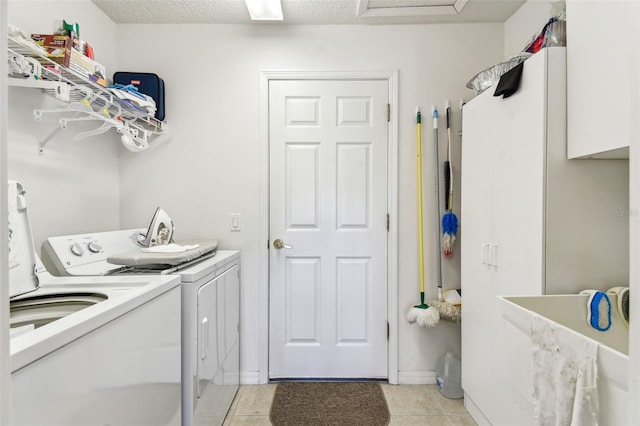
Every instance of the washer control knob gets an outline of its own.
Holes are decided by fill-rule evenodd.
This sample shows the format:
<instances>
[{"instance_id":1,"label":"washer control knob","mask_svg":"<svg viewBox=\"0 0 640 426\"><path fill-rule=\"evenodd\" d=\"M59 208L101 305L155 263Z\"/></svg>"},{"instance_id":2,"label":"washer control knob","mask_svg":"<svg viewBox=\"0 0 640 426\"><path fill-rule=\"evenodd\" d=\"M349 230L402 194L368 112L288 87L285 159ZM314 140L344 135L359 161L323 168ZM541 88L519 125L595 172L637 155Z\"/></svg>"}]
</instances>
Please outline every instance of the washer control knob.
<instances>
[{"instance_id":1,"label":"washer control knob","mask_svg":"<svg viewBox=\"0 0 640 426\"><path fill-rule=\"evenodd\" d=\"M95 242L90 242L87 247L88 247L88 250L93 253L98 253L102 250L102 246Z\"/></svg>"},{"instance_id":2,"label":"washer control knob","mask_svg":"<svg viewBox=\"0 0 640 426\"><path fill-rule=\"evenodd\" d=\"M74 243L70 246L70 250L74 255L78 256L82 256L84 254L84 250L82 246L78 243Z\"/></svg>"}]
</instances>

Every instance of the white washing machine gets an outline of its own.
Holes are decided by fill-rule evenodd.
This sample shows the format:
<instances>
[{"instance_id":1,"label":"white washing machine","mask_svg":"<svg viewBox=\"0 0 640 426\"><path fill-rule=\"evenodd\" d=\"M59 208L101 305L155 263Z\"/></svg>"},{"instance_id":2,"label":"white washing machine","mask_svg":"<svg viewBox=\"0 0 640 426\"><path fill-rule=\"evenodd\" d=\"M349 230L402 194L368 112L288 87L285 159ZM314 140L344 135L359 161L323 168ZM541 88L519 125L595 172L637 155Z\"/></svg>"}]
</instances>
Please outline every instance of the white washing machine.
<instances>
[{"instance_id":1,"label":"white washing machine","mask_svg":"<svg viewBox=\"0 0 640 426\"><path fill-rule=\"evenodd\" d=\"M181 405L180 390L181 371L175 366L180 360L181 331L179 324L181 313L179 278L168 276L113 277L53 277L44 268L35 253L27 209L25 191L18 182L9 181L9 210L10 350L11 358L12 424L102 425L107 424L167 425L180 424Z\"/></svg>"},{"instance_id":2,"label":"white washing machine","mask_svg":"<svg viewBox=\"0 0 640 426\"><path fill-rule=\"evenodd\" d=\"M140 253L139 237L146 229L124 230L48 238L42 248L42 260L49 269L60 275L91 275L130 276L167 275L180 277L182 293L182 421L183 426L204 424L211 425L222 424L239 386L239 330L240 252L233 250L219 250L201 254L195 258L185 255L189 260L182 264L170 265L149 263L149 254ZM121 258L122 253L136 265L123 267L107 261ZM165 255L158 255L159 263ZM191 240L188 244L198 243Z\"/></svg>"}]
</instances>

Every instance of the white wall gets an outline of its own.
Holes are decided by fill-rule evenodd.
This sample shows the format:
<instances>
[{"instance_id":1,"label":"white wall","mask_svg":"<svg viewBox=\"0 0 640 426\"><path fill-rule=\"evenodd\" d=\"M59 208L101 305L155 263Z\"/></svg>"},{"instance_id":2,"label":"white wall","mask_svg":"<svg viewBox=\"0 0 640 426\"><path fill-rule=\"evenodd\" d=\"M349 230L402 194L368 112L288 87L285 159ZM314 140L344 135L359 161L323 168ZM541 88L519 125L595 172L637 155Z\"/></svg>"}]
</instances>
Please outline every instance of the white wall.
<instances>
[{"instance_id":1,"label":"white wall","mask_svg":"<svg viewBox=\"0 0 640 426\"><path fill-rule=\"evenodd\" d=\"M473 96L464 86L475 73L501 59L503 51L503 27L499 24L465 25L343 26L221 25L119 25L117 46L119 70L157 72L165 81L167 118L173 134L140 155L124 153L121 158L121 223L123 227L145 226L156 205L164 207L176 222L176 238L217 237L222 248L242 249L242 290L241 367L245 382L255 380L260 363L258 349L259 292L258 249L267 241L259 241L259 191L263 177L259 173L259 74L261 70L399 70L399 116L399 328L399 379L404 382L433 380L436 359L448 350L460 354L460 334L458 325L443 323L429 330L408 324L404 318L408 308L418 302L418 282L415 146L415 106L420 105L427 112L433 103L443 112L446 98L453 101L453 150L455 171L459 174L461 118L457 100ZM425 187L433 191L425 195L428 297L435 297L436 269L435 193L433 182ZM424 126L426 182L434 181L433 139L430 126ZM459 250L453 260L445 260L445 285L459 286ZM229 216L232 212L241 214L241 233L229 233ZM446 129L441 119L441 154L446 146ZM459 213L459 178L457 182L455 210Z\"/></svg>"},{"instance_id":2,"label":"white wall","mask_svg":"<svg viewBox=\"0 0 640 426\"><path fill-rule=\"evenodd\" d=\"M46 146L43 155L38 155L38 143L57 128L57 114L46 115L41 123L33 119L33 108L58 108L62 105L41 94L39 90L9 87L8 174L10 179L19 180L28 192L29 207L36 248L40 248L42 241L49 236L115 229L119 228L119 161L120 143L115 131L102 135L74 141L75 134L79 131L98 127L101 123L70 123L68 129L60 131ZM29 33L53 33L55 20L65 19L69 22L80 22L80 38L87 40L94 48L97 61L106 66L108 72L115 69L116 50L115 41L116 25L88 0L60 1L40 1L10 0L8 4L8 22Z\"/></svg>"}]
</instances>

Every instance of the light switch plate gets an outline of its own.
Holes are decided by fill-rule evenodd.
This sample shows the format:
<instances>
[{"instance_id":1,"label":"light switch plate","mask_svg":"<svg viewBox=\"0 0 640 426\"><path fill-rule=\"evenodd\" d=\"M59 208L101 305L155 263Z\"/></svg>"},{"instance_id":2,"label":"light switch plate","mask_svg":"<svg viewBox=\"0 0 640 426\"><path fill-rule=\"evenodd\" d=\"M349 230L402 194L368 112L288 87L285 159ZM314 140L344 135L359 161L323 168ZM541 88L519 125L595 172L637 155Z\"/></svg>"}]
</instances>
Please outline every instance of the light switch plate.
<instances>
[{"instance_id":1,"label":"light switch plate","mask_svg":"<svg viewBox=\"0 0 640 426\"><path fill-rule=\"evenodd\" d=\"M231 213L230 216L230 231L233 232L238 232L241 230L240 225L240 214L236 213Z\"/></svg>"}]
</instances>

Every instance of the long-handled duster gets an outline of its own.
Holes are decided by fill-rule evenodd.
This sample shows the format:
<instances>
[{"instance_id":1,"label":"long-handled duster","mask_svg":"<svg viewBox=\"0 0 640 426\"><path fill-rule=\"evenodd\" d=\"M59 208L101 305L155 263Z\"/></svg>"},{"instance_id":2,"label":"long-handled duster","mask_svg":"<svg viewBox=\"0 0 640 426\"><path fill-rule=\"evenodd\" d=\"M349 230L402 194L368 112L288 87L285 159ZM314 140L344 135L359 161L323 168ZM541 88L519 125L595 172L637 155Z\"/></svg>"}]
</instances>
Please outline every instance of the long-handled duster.
<instances>
[{"instance_id":1,"label":"long-handled duster","mask_svg":"<svg viewBox=\"0 0 640 426\"><path fill-rule=\"evenodd\" d=\"M443 292L443 277L442 268L443 244L440 235L440 223L441 198L439 172L438 170L439 162L439 152L437 112L434 107L433 119L435 154L435 167L436 203L437 207L436 220L436 245L440 248L436 251L438 261L437 266L438 278L437 289L438 287L437 300L428 301L429 305L438 310L440 318L448 321L459 322L461 318L461 314L460 307L449 303ZM448 191L444 194L449 195ZM445 187L447 183L445 179Z\"/></svg>"},{"instance_id":2,"label":"long-handled duster","mask_svg":"<svg viewBox=\"0 0 640 426\"><path fill-rule=\"evenodd\" d=\"M422 162L421 153L422 149L421 132L421 115L418 108L416 115L417 125L417 164L418 220L419 246L420 300L420 304L413 306L407 314L407 319L409 323L417 322L418 326L430 327L434 326L439 322L440 316L438 310L424 303L424 255L423 232L422 186Z\"/></svg>"},{"instance_id":3,"label":"long-handled duster","mask_svg":"<svg viewBox=\"0 0 640 426\"><path fill-rule=\"evenodd\" d=\"M456 239L456 235L458 226L458 220L456 216L453 212L453 173L451 163L451 117L449 100L446 103L446 117L448 141L447 144L447 158L444 169L445 185L445 213L442 219L442 227L443 231L442 242L442 249L445 257L452 257L454 244Z\"/></svg>"}]
</instances>

